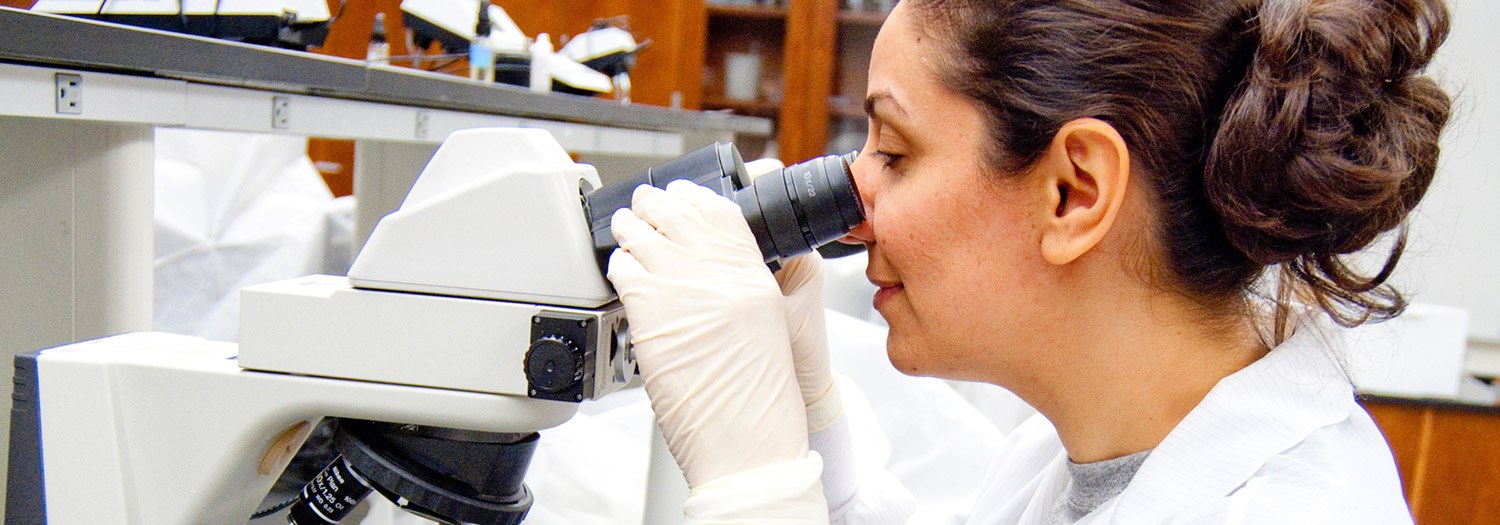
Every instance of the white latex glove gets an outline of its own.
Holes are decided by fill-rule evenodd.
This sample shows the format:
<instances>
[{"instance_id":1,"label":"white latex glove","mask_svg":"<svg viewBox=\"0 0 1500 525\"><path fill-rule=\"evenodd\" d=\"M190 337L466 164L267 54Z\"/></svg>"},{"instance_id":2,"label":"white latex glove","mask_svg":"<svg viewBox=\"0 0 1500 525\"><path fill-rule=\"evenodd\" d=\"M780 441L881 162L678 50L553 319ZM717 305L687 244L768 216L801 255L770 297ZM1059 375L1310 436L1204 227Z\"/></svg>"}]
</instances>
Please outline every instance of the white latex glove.
<instances>
[{"instance_id":1,"label":"white latex glove","mask_svg":"<svg viewBox=\"0 0 1500 525\"><path fill-rule=\"evenodd\" d=\"M611 256L608 273L627 311L636 356L652 406L670 450L692 488L761 467L809 457L805 414L795 377L783 298L736 203L684 180L670 184L666 191L644 185L635 191L631 209L617 211L611 228L620 246Z\"/></svg>"},{"instance_id":2,"label":"white latex glove","mask_svg":"<svg viewBox=\"0 0 1500 525\"><path fill-rule=\"evenodd\" d=\"M809 433L818 432L828 427L842 412L842 403L831 371L823 297L822 257L815 251L784 262L775 277L783 296L791 339L791 347L799 388L806 410Z\"/></svg>"}]
</instances>

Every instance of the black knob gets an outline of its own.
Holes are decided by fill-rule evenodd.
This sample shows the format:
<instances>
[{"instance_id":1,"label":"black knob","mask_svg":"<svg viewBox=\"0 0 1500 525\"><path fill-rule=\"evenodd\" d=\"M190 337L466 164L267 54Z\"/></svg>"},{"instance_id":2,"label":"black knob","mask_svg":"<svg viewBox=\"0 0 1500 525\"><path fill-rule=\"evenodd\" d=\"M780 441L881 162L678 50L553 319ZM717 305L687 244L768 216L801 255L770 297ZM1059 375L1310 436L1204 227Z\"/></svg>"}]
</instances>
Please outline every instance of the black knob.
<instances>
[{"instance_id":1,"label":"black knob","mask_svg":"<svg viewBox=\"0 0 1500 525\"><path fill-rule=\"evenodd\" d=\"M584 372L584 355L569 339L551 335L547 335L535 340L530 347L525 360L526 375L533 389L552 394L560 393L573 387L583 380Z\"/></svg>"}]
</instances>

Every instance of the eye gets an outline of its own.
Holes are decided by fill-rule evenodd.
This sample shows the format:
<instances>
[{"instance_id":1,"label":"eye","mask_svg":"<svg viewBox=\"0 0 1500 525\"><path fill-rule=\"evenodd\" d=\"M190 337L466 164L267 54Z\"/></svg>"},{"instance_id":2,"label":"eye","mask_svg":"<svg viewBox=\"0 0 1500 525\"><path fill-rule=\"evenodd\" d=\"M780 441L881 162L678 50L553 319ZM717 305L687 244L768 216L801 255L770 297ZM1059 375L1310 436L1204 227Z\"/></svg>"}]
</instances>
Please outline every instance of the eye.
<instances>
[{"instance_id":1,"label":"eye","mask_svg":"<svg viewBox=\"0 0 1500 525\"><path fill-rule=\"evenodd\" d=\"M891 167L906 156L902 154L897 154L879 150L875 150L873 154L876 159L880 161L883 166L888 168Z\"/></svg>"}]
</instances>

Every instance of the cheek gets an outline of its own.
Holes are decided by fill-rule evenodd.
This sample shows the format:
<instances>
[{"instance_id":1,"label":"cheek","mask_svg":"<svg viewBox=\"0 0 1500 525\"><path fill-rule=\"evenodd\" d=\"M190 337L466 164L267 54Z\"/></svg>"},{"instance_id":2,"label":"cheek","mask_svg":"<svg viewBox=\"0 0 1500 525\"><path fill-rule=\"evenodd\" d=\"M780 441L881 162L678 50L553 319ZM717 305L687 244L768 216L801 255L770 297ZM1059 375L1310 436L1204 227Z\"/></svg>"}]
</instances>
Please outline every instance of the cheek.
<instances>
[{"instance_id":1,"label":"cheek","mask_svg":"<svg viewBox=\"0 0 1500 525\"><path fill-rule=\"evenodd\" d=\"M906 286L906 319L892 319L888 353L893 365L910 375L933 375L963 380L976 359L1004 348L1026 329L1027 310L1035 310L1037 286L1026 277L1033 274L1040 259L1031 241L1035 236L1019 205L1009 205L984 189L968 188L919 207L928 213L900 218L905 228L893 228L883 245Z\"/></svg>"},{"instance_id":2,"label":"cheek","mask_svg":"<svg viewBox=\"0 0 1500 525\"><path fill-rule=\"evenodd\" d=\"M974 308L995 300L997 294L1020 284L1034 260L1040 260L1033 240L1035 236L1021 209L991 195L977 195L982 189L960 191L921 207L926 213L902 218L907 227L891 234L899 240L891 247L893 259L898 259L903 281L907 282L922 302L919 306L934 312L949 312L974 313Z\"/></svg>"}]
</instances>

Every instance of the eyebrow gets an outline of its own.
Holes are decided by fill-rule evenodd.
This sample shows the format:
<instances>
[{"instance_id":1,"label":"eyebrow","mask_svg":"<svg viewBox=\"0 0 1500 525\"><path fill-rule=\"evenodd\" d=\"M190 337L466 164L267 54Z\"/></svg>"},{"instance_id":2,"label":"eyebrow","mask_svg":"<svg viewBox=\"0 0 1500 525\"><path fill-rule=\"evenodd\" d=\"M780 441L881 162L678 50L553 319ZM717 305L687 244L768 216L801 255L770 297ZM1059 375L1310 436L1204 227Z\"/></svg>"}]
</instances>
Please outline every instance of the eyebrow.
<instances>
[{"instance_id":1,"label":"eyebrow","mask_svg":"<svg viewBox=\"0 0 1500 525\"><path fill-rule=\"evenodd\" d=\"M906 113L904 109L889 91L879 91L868 95L864 103L864 108L867 115L874 119L880 120L876 114L875 109L880 102L886 102L900 115L905 116Z\"/></svg>"}]
</instances>

